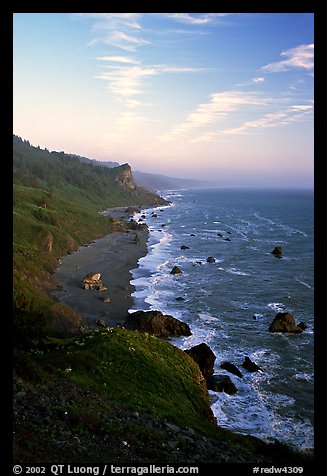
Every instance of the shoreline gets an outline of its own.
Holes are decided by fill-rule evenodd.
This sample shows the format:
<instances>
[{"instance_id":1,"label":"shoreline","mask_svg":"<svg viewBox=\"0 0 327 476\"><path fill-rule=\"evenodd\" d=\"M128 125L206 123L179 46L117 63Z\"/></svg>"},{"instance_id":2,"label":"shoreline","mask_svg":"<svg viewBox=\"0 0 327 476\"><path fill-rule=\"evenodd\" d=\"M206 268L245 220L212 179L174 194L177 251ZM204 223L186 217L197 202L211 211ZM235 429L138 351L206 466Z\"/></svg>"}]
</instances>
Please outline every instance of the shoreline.
<instances>
[{"instance_id":1,"label":"shoreline","mask_svg":"<svg viewBox=\"0 0 327 476\"><path fill-rule=\"evenodd\" d=\"M114 231L101 238L84 245L74 252L63 257L54 273L54 278L58 283L58 287L50 293L63 304L78 312L83 318L93 321L102 320L109 326L115 326L124 323L133 302L132 294L134 287L130 282L132 278L131 271L138 267L138 260L148 253L147 244L150 232L146 229L129 230L122 231ZM101 273L101 280L107 289L103 291L93 290L83 290L82 285L82 280L90 272ZM102 212L126 223L131 213L126 207L118 207Z\"/></svg>"}]
</instances>

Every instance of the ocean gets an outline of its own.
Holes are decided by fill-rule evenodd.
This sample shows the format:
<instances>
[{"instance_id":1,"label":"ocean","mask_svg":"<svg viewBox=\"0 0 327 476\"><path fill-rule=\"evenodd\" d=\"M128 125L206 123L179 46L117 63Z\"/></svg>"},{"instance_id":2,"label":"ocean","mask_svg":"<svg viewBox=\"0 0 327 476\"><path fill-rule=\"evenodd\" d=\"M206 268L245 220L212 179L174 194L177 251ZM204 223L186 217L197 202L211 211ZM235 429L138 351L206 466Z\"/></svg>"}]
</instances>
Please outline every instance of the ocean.
<instances>
[{"instance_id":1,"label":"ocean","mask_svg":"<svg viewBox=\"0 0 327 476\"><path fill-rule=\"evenodd\" d=\"M170 206L148 209L135 216L136 221L143 218L149 227L148 254L139 260L139 266L132 271L133 296L134 304L130 312L137 310L159 310L188 323L192 332L191 337L172 338L172 343L184 350L204 341L216 354L215 373L229 375L238 390L234 395L209 391L212 409L220 426L242 434L249 434L267 441L278 440L300 450L314 447L314 252L313 191L297 190L194 189L164 192L162 196L172 202ZM285 311L291 313L297 322L304 321L308 326L302 334L269 333L268 328L276 314ZM262 368L263 372L249 373L241 365L246 355ZM219 367L224 360L236 365L243 374L242 379ZM283 252L282 258L277 258L271 253L275 246L282 246ZM178 275L169 274L173 266L179 266L184 273ZM206 262L209 256L215 258L213 263Z\"/></svg>"}]
</instances>

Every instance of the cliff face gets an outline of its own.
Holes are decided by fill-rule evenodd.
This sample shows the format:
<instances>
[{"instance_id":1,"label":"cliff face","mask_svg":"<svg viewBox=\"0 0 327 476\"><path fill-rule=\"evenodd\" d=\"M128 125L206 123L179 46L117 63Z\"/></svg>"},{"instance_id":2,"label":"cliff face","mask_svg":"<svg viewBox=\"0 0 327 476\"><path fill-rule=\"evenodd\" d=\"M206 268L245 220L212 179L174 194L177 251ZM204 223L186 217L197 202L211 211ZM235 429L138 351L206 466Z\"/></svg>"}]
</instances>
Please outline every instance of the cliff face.
<instances>
[{"instance_id":1,"label":"cliff face","mask_svg":"<svg viewBox=\"0 0 327 476\"><path fill-rule=\"evenodd\" d=\"M134 180L130 165L126 163L117 168L118 173L115 179L114 178L115 183L116 183L126 189L134 190L138 187L137 186L134 181Z\"/></svg>"},{"instance_id":2,"label":"cliff face","mask_svg":"<svg viewBox=\"0 0 327 476\"><path fill-rule=\"evenodd\" d=\"M114 183L123 189L125 193L129 194L131 197L135 196L135 203L140 203L143 205L167 205L169 202L164 199L149 189L146 188L135 183L132 171L130 165L126 163L118 167L111 169L113 174L115 174Z\"/></svg>"}]
</instances>

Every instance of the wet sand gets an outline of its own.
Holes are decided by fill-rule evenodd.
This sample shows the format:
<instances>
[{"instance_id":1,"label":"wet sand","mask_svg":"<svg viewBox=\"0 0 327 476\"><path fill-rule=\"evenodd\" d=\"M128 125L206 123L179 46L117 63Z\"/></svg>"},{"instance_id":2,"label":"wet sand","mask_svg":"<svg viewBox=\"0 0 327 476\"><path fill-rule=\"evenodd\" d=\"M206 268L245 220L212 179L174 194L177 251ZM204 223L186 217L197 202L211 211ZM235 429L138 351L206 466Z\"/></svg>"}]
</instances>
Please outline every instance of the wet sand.
<instances>
[{"instance_id":1,"label":"wet sand","mask_svg":"<svg viewBox=\"0 0 327 476\"><path fill-rule=\"evenodd\" d=\"M86 318L105 321L110 327L124 322L129 310L133 304L133 299L131 295L134 289L130 282L132 278L131 270L137 268L139 259L147 254L148 230L131 230L127 232L113 232L97 240L62 258L61 263L53 275L62 289L54 290L53 295L59 299L62 303L72 308ZM82 280L90 272L101 272L101 280L107 289L103 291L93 290L83 290L82 285ZM126 218L121 209L107 211L110 215L116 218ZM109 298L110 302L104 302L104 298Z\"/></svg>"}]
</instances>

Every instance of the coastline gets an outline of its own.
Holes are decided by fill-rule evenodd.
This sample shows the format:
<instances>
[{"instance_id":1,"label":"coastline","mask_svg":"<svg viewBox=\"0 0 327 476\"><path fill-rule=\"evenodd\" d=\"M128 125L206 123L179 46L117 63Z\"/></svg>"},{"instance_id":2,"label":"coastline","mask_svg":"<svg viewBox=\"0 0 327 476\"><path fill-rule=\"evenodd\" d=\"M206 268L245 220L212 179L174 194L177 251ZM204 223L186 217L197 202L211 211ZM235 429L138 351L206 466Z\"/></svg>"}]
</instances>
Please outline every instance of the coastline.
<instances>
[{"instance_id":1,"label":"coastline","mask_svg":"<svg viewBox=\"0 0 327 476\"><path fill-rule=\"evenodd\" d=\"M133 303L132 293L134 288L130 282L132 278L131 270L137 268L139 259L147 254L147 244L149 233L145 226L139 229L127 229L123 231L113 231L103 237L81 247L74 252L62 258L59 265L55 271L54 276L59 285L52 293L61 303L70 307L88 320L102 320L109 326L115 326L124 323L129 310ZM93 290L83 290L82 285L82 280L90 272L101 273L101 280L107 289L103 291ZM123 222L127 223L130 216L130 210L120 207L107 210L103 213Z\"/></svg>"}]
</instances>

